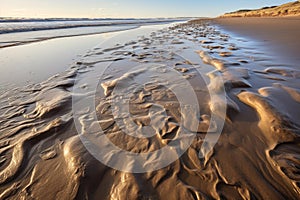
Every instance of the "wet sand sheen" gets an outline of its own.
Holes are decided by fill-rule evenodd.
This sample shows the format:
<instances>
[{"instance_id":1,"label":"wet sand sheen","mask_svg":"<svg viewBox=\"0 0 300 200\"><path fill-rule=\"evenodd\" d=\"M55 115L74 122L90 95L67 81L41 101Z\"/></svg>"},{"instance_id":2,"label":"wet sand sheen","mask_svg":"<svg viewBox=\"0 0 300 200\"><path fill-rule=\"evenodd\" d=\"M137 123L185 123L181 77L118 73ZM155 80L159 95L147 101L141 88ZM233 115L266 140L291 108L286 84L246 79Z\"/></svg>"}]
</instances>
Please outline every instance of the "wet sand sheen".
<instances>
[{"instance_id":1,"label":"wet sand sheen","mask_svg":"<svg viewBox=\"0 0 300 200\"><path fill-rule=\"evenodd\" d=\"M0 198L51 199L234 199L298 199L300 192L299 130L300 122L297 115L300 111L299 70L296 65L282 66L260 49L250 46L246 50L247 42L239 41L205 21L199 21L179 25L161 30L115 46L103 48L97 47L90 51L82 61L78 62L68 70L42 83L8 92L1 96L0 177ZM189 148L181 157L166 167L152 172L142 173L127 173L110 168L95 159L82 143L75 127L73 118L81 124L80 134L97 138L103 135L120 148L129 152L140 153L154 152L179 138L182 129L195 135ZM193 85L198 105L185 105L188 112L183 112L180 108L180 97L176 95L176 91L183 91L185 84ZM72 110L72 106L82 104L81 96L90 99L95 99L95 110L90 109L89 105L81 110ZM223 131L215 147L207 152L205 147L211 144L204 139L208 135L215 136L219 128ZM147 126L156 133L150 138L139 138L132 136L142 130ZM105 66L110 66L100 78L95 97L92 91L93 85ZM174 70L178 77L162 81L157 74L170 75ZM113 102L114 98L129 104L128 112ZM161 155L156 155L141 167L146 167L157 161ZM135 78L140 81L147 80L145 84L130 83ZM106 159L113 160L116 153L112 152ZM126 127L129 119L134 123L132 127ZM103 133L97 132L96 125L102 127ZM130 168L141 163L126 163ZM224 119L224 127L220 126L219 119ZM115 119L114 112L119 113L119 118ZM93 122L93 115L97 115L97 120ZM198 106L202 112L195 112ZM132 93L128 100L124 97ZM213 121L211 116L216 116Z\"/></svg>"},{"instance_id":2,"label":"wet sand sheen","mask_svg":"<svg viewBox=\"0 0 300 200\"><path fill-rule=\"evenodd\" d=\"M92 35L72 37L62 38L58 38L41 42L34 43L6 48L0 48L0 69L2 72L0 75L0 93L16 87L37 83L42 81L69 68L72 63L76 62L89 50L94 47L104 43L106 41L111 41L111 43L106 45L108 46L114 45L142 33L151 32L151 28L154 30L168 26L166 23L161 25L142 26L134 30L121 31ZM120 34L127 36L114 41L110 39ZM28 32L26 37L34 38L36 33ZM12 80L11 76L13 73L14 79ZM9 33L8 35L5 37L9 37Z\"/></svg>"},{"instance_id":3,"label":"wet sand sheen","mask_svg":"<svg viewBox=\"0 0 300 200\"><path fill-rule=\"evenodd\" d=\"M217 24L231 32L235 32L247 37L260 40L265 41L265 45L269 46L270 50L275 51L277 55L283 54L282 58L286 58L287 61L292 60L291 62L295 63L300 61L300 57L299 48L300 44L299 40L300 30L300 16L296 17L267 18L219 18L214 20Z\"/></svg>"}]
</instances>

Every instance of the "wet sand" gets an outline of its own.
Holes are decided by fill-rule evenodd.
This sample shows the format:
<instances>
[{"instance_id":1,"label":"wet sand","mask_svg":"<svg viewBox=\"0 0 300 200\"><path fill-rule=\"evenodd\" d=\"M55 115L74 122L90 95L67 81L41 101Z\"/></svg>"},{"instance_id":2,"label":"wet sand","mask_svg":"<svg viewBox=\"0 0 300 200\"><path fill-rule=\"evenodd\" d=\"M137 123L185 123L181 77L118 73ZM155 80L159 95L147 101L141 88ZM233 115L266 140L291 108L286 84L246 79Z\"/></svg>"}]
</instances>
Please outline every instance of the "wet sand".
<instances>
[{"instance_id":1,"label":"wet sand","mask_svg":"<svg viewBox=\"0 0 300 200\"><path fill-rule=\"evenodd\" d=\"M246 36L255 40L259 40L264 41L271 51L275 51L277 55L283 54L283 58L285 58L288 60L292 59L292 62L300 62L300 53L299 49L300 43L299 37L300 33L300 17L278 17L276 18L251 17L247 18L218 18L213 20L227 30L233 32Z\"/></svg>"},{"instance_id":2,"label":"wet sand","mask_svg":"<svg viewBox=\"0 0 300 200\"><path fill-rule=\"evenodd\" d=\"M169 25L166 24L159 25L154 25L142 26L137 29L104 33L81 36L50 39L40 42L30 43L4 48L0 48L0 68L1 72L0 77L0 95L3 91L30 84L34 84L43 81L56 74L63 72L70 67L72 63L76 62L89 50L94 47L104 43L109 40L110 43L106 42L107 46L114 45L142 33L146 33L147 28L151 33L150 29L155 30ZM27 38L35 38L42 33L29 32L25 33ZM14 38L22 39L22 35L19 37L6 34L5 36L11 40ZM126 35L127 36L119 39L121 40L113 40L114 37L120 34ZM13 74L14 79L11 78Z\"/></svg>"},{"instance_id":3,"label":"wet sand","mask_svg":"<svg viewBox=\"0 0 300 200\"><path fill-rule=\"evenodd\" d=\"M0 125L1 129L0 144L0 199L180 199L298 199L300 194L299 182L300 122L298 115L300 111L300 95L299 86L300 70L295 67L298 63L283 64L272 53L257 45L256 41L246 37L235 37L231 32L205 21L198 21L179 25L152 32L146 36L140 36L112 46L100 46L93 49L66 71L41 83L12 90L0 96L1 108ZM130 155L147 155L138 159L130 160ZM158 151L167 146L171 147L167 153ZM166 163L164 167L155 169L160 163ZM186 93L191 87L194 92Z\"/></svg>"}]
</instances>

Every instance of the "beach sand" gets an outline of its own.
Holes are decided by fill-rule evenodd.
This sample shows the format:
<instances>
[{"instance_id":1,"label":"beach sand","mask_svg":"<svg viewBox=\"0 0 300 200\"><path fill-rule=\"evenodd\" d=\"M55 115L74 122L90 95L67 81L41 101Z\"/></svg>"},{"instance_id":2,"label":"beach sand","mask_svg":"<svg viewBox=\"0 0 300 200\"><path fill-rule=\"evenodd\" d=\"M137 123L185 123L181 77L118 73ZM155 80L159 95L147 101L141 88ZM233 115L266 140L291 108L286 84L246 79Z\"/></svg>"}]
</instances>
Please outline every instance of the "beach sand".
<instances>
[{"instance_id":1,"label":"beach sand","mask_svg":"<svg viewBox=\"0 0 300 200\"><path fill-rule=\"evenodd\" d=\"M300 54L299 49L300 43L299 39L300 31L300 17L280 17L266 18L253 17L249 18L218 18L213 20L224 28L230 31L238 33L244 36L246 36L255 40L260 40L265 41L265 44L273 51L278 55L282 55L282 57L287 59L294 63L300 62Z\"/></svg>"},{"instance_id":2,"label":"beach sand","mask_svg":"<svg viewBox=\"0 0 300 200\"><path fill-rule=\"evenodd\" d=\"M293 44L285 46L286 41L299 43L294 32L288 32L291 37L285 38L290 26L280 19L277 24L264 19L256 23L241 26L242 20L221 19L212 21L201 20L166 28L107 48L95 47L68 70L41 83L9 91L1 95L0 140L0 199L162 199L298 199L300 194L299 181L300 162L299 158L300 96L299 85L300 71L298 62L289 57L298 48ZM282 50L271 52L257 45L256 40L265 39ZM136 154L147 154L147 159L130 159L124 151ZM276 58L277 54L291 61L286 65ZM169 145L174 147L165 155L159 150ZM153 170L157 165L166 162L160 169ZM238 38L234 37L232 31L241 34ZM151 134L146 137L139 138L140 134ZM185 153L179 150L187 145ZM110 150L111 142L116 149ZM190 88L195 92L187 93Z\"/></svg>"}]
</instances>

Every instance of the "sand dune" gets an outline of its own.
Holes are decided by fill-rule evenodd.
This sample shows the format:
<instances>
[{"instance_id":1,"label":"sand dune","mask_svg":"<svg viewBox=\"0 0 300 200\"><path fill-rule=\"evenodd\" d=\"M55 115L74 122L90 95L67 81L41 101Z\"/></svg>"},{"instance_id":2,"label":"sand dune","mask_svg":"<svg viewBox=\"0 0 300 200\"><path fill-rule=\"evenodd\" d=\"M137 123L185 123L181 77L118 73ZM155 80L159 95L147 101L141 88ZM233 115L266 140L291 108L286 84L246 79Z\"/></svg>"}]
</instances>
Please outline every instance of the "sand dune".
<instances>
[{"instance_id":1,"label":"sand dune","mask_svg":"<svg viewBox=\"0 0 300 200\"><path fill-rule=\"evenodd\" d=\"M265 7L260 9L252 10L246 10L248 9L236 11L224 14L225 15L219 16L223 18L226 17L269 17L288 16L299 16L300 14L300 2L298 1L294 1L296 2L292 2L284 4L279 6Z\"/></svg>"}]
</instances>

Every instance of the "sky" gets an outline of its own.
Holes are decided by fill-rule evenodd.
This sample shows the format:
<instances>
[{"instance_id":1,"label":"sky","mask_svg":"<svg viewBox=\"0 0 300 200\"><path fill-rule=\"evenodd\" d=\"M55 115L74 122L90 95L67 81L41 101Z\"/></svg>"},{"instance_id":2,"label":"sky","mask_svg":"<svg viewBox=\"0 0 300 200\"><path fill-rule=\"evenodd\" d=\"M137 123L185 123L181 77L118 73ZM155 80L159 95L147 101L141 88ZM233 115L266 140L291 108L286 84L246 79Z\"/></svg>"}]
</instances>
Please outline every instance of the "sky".
<instances>
[{"instance_id":1,"label":"sky","mask_svg":"<svg viewBox=\"0 0 300 200\"><path fill-rule=\"evenodd\" d=\"M247 9L258 8L268 6L278 5L289 2L294 0L0 0L0 17L25 17L40 18L63 17L78 18L82 17L93 18L142 18L165 17L213 17L218 16L224 13L240 9Z\"/></svg>"}]
</instances>

